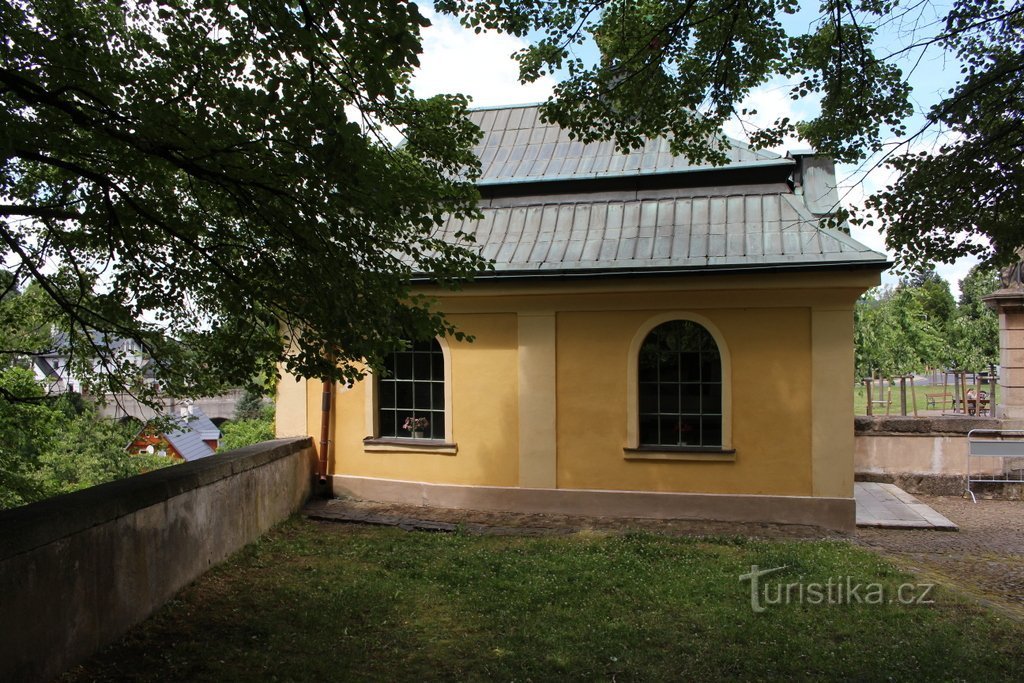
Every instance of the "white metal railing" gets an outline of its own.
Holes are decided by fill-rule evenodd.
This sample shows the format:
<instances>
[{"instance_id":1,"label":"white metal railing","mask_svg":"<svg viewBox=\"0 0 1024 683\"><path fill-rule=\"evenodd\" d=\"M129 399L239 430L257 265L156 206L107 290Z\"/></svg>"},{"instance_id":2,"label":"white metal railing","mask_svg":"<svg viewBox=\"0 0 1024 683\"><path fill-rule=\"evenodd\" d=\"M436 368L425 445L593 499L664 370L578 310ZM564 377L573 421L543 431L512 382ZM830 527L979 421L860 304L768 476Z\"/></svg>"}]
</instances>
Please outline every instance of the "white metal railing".
<instances>
[{"instance_id":1,"label":"white metal railing","mask_svg":"<svg viewBox=\"0 0 1024 683\"><path fill-rule=\"evenodd\" d=\"M1024 483L1024 430L973 429L968 432L968 448L966 490L976 503L976 497L971 488L972 483ZM984 472L972 473L971 466L972 458L1001 458L1001 472Z\"/></svg>"}]
</instances>

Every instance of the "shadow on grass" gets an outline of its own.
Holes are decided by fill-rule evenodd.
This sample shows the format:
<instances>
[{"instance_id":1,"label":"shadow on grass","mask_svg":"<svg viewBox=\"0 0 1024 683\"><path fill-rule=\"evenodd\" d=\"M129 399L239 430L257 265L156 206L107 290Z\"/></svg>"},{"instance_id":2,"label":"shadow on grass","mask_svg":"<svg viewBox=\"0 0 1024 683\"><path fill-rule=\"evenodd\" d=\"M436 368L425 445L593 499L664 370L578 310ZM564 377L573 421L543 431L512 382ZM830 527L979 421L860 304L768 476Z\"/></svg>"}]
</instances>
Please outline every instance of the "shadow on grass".
<instances>
[{"instance_id":1,"label":"shadow on grass","mask_svg":"<svg viewBox=\"0 0 1024 683\"><path fill-rule=\"evenodd\" d=\"M929 593L935 604L906 606L895 601L900 584L919 582L879 557L844 542L772 542L730 538L692 539L639 534L533 538L435 534L314 522L294 518L198 581L127 637L63 678L68 681L107 680L305 681L310 680L643 680L820 678L839 679L1016 679L1015 666L1024 652L1024 629L939 590ZM738 579L754 566L782 569L762 579L768 586L824 584L848 577L861 584L878 584L889 603L812 604L810 598L752 611L750 583Z\"/></svg>"}]
</instances>

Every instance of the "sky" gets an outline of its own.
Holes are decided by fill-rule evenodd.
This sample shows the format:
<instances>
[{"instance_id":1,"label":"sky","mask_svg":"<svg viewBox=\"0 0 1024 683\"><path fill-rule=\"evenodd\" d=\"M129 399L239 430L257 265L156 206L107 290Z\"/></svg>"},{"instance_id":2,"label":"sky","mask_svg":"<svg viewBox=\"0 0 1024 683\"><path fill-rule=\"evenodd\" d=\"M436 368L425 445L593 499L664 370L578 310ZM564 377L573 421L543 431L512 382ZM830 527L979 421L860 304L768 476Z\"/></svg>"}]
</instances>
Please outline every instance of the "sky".
<instances>
[{"instance_id":1,"label":"sky","mask_svg":"<svg viewBox=\"0 0 1024 683\"><path fill-rule=\"evenodd\" d=\"M421 56L421 67L414 77L413 86L419 96L458 92L471 96L473 107L543 102L550 95L555 81L550 76L526 85L518 83L518 65L510 56L526 45L526 40L499 33L477 34L458 25L456 19L434 13L428 8L421 8L433 25L423 31L424 52ZM781 115L796 120L813 115L814 102L790 100L786 83L776 80L754 91L743 106L758 112L752 123L770 123ZM836 169L840 194L845 206L861 209L865 197L894 180L893 172L883 167L874 168L873 159L861 165L841 165ZM925 110L938 95L953 84L950 74L957 74L936 50L915 59L908 67L913 69L911 76L915 99L920 110ZM977 261L972 258L963 258L953 264L936 264L936 269L950 284L954 297L959 295L959 281ZM892 255L885 247L884 238L877 230L853 227L853 237L875 250ZM899 24L893 26L884 46L894 51L904 48L907 34ZM734 120L726 128L726 134L744 140L743 126ZM789 140L785 145L772 151L784 153L789 149L807 148L800 140ZM914 150L928 149L942 142L942 138L933 136L920 143ZM899 276L891 272L883 274L883 284L895 284ZM809 23L814 17L804 14L791 19L791 23Z\"/></svg>"}]
</instances>

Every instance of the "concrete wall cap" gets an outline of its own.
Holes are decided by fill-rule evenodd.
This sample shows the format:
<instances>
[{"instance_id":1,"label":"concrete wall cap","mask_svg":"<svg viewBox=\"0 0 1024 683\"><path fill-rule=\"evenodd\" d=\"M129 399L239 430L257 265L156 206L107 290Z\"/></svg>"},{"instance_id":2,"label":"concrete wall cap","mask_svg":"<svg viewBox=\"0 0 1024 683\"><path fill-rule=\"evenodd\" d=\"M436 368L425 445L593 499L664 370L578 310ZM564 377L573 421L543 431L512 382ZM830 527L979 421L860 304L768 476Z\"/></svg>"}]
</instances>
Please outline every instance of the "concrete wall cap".
<instances>
[{"instance_id":1,"label":"concrete wall cap","mask_svg":"<svg viewBox=\"0 0 1024 683\"><path fill-rule=\"evenodd\" d=\"M916 417L904 416L856 416L854 422L855 434L859 436L888 435L918 436L953 435L966 435L971 429L1001 429L1001 421L997 419L959 416Z\"/></svg>"},{"instance_id":2,"label":"concrete wall cap","mask_svg":"<svg viewBox=\"0 0 1024 683\"><path fill-rule=\"evenodd\" d=\"M310 437L273 440L218 454L212 457L157 470L125 479L108 483L0 512L0 560L15 556L84 530L165 501L183 493L294 454L312 446Z\"/></svg>"}]
</instances>

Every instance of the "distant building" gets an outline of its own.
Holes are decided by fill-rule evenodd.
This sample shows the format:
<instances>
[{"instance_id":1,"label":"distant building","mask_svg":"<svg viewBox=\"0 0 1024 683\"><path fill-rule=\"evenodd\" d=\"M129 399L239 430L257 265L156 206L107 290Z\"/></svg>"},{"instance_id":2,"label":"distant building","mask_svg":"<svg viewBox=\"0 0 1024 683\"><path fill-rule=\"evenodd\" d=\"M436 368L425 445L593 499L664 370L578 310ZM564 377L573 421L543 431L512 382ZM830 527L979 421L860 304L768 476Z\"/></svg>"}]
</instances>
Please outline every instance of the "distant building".
<instances>
[{"instance_id":1,"label":"distant building","mask_svg":"<svg viewBox=\"0 0 1024 683\"><path fill-rule=\"evenodd\" d=\"M82 381L71 366L71 348L68 335L62 332L54 334L52 348L40 354L32 356L33 368L36 379L52 394L82 391ZM149 359L136 341L108 335L98 332L92 332L90 342L94 349L107 349L114 363L128 362L137 367L144 382L156 381L152 374ZM98 359L94 359L93 368L96 373L103 373L103 363Z\"/></svg>"},{"instance_id":2,"label":"distant building","mask_svg":"<svg viewBox=\"0 0 1024 683\"><path fill-rule=\"evenodd\" d=\"M48 394L83 393L83 382L71 366L71 349L67 334L59 332L54 335L51 349L31 357L35 377ZM159 392L157 398L149 397L156 402L156 407L144 404L132 393L126 391L103 396L104 401L97 407L101 415L116 419L133 418L146 422L161 414L177 414L182 402L180 398ZM155 373L155 362L135 340L94 332L88 342L93 348L88 350L104 349L110 352L108 357L116 364L127 363L137 368L137 377L143 385L150 387L159 381ZM212 418L213 424L220 424L234 417L243 392L237 388L218 395L193 399L192 404L201 404ZM104 363L98 359L93 359L93 372L100 376L104 374ZM77 349L76 353L81 357L83 350Z\"/></svg>"},{"instance_id":3,"label":"distant building","mask_svg":"<svg viewBox=\"0 0 1024 683\"><path fill-rule=\"evenodd\" d=\"M170 457L178 460L191 461L214 455L218 448L221 432L199 407L189 405L182 408L181 414L172 420L173 428L160 431L147 424L138 434L128 448L129 452L136 454L146 452Z\"/></svg>"}]
</instances>

